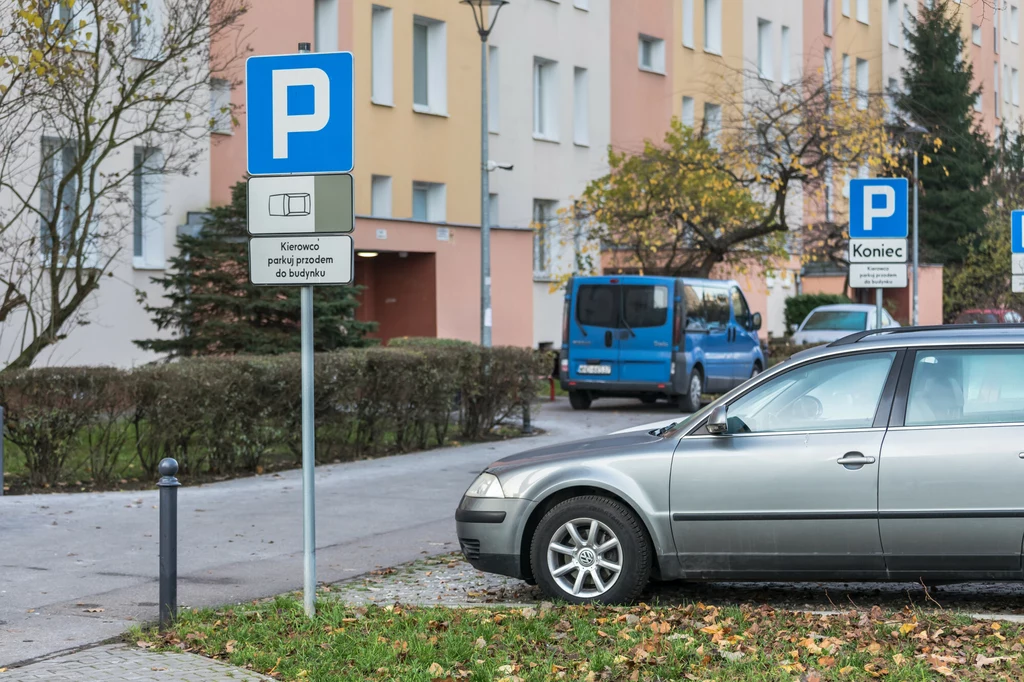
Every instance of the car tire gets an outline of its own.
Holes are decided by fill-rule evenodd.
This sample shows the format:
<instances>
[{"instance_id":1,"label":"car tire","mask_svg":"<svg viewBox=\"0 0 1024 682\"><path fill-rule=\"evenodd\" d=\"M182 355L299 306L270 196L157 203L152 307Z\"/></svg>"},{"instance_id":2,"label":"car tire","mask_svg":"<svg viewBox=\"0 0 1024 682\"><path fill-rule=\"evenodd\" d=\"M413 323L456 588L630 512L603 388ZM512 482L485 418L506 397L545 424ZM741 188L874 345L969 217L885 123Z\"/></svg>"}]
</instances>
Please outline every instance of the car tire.
<instances>
[{"instance_id":1,"label":"car tire","mask_svg":"<svg viewBox=\"0 0 1024 682\"><path fill-rule=\"evenodd\" d=\"M699 368L695 368L691 373L687 385L687 391L678 398L679 411L691 413L698 411L701 406L701 398L704 388L704 382L702 373Z\"/></svg>"},{"instance_id":2,"label":"car tire","mask_svg":"<svg viewBox=\"0 0 1024 682\"><path fill-rule=\"evenodd\" d=\"M576 604L596 603L611 604L629 603L638 597L650 579L653 551L644 526L635 513L619 501L599 496L581 496L561 502L546 513L538 525L531 542L531 560L532 574L540 587L550 597ZM576 537L584 542L580 545L567 530L571 524L576 530ZM590 531L596 528L597 538L591 538ZM604 566L617 566L619 571L610 570ZM595 571L600 580L594 580ZM561 569L561 575L553 575ZM564 550L575 550L570 554ZM618 544L610 546L613 540Z\"/></svg>"},{"instance_id":3,"label":"car tire","mask_svg":"<svg viewBox=\"0 0 1024 682\"><path fill-rule=\"evenodd\" d=\"M571 407L575 410L585 410L589 409L592 403L592 398L586 392L580 391L569 391L569 399Z\"/></svg>"},{"instance_id":4,"label":"car tire","mask_svg":"<svg viewBox=\"0 0 1024 682\"><path fill-rule=\"evenodd\" d=\"M753 378L759 375L763 370L760 361L755 361L750 377Z\"/></svg>"}]
</instances>

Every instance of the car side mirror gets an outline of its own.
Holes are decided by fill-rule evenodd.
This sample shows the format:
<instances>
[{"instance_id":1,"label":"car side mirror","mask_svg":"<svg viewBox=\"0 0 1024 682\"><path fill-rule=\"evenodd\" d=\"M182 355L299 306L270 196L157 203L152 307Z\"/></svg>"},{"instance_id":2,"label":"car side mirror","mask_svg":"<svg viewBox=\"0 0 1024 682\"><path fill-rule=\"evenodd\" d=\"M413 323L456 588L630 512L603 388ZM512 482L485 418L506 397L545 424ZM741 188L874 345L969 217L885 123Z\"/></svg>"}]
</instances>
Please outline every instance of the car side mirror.
<instances>
[{"instance_id":1,"label":"car side mirror","mask_svg":"<svg viewBox=\"0 0 1024 682\"><path fill-rule=\"evenodd\" d=\"M750 327L751 331L756 331L761 329L762 325L762 317L759 312L755 312L751 318Z\"/></svg>"},{"instance_id":2,"label":"car side mirror","mask_svg":"<svg viewBox=\"0 0 1024 682\"><path fill-rule=\"evenodd\" d=\"M727 406L721 405L712 410L709 416L706 426L708 432L715 435L719 435L727 433L729 428L728 421Z\"/></svg>"}]
</instances>

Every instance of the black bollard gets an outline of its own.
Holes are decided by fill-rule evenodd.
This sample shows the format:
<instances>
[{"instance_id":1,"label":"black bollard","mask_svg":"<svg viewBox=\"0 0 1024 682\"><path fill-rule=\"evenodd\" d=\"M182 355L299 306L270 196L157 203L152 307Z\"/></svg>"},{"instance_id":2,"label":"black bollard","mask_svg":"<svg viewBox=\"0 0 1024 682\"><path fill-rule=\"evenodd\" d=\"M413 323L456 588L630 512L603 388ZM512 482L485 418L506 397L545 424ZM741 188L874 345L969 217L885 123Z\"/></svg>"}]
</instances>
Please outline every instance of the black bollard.
<instances>
[{"instance_id":1,"label":"black bollard","mask_svg":"<svg viewBox=\"0 0 1024 682\"><path fill-rule=\"evenodd\" d=\"M160 490L159 513L160 536L159 555L159 627L162 632L170 625L176 616L177 608L176 583L177 577L177 487L181 486L175 476L178 471L178 463L173 458L165 458L158 464L158 471L161 476L157 484Z\"/></svg>"}]
</instances>

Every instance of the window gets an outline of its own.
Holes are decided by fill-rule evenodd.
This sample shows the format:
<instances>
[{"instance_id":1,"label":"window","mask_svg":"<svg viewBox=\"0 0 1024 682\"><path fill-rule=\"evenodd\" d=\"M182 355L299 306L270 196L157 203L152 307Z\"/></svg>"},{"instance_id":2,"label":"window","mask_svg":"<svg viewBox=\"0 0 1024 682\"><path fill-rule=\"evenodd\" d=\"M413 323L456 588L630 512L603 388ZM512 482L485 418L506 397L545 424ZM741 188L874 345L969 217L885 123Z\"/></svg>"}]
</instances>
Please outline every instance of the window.
<instances>
[{"instance_id":1,"label":"window","mask_svg":"<svg viewBox=\"0 0 1024 682\"><path fill-rule=\"evenodd\" d=\"M914 21L909 5L904 2L903 9L903 17L902 38L903 48L907 50L910 46L908 38L908 32Z\"/></svg>"},{"instance_id":2,"label":"window","mask_svg":"<svg viewBox=\"0 0 1024 682\"><path fill-rule=\"evenodd\" d=\"M589 0L574 0L574 7L580 10L589 11Z\"/></svg>"},{"instance_id":3,"label":"window","mask_svg":"<svg viewBox=\"0 0 1024 682\"><path fill-rule=\"evenodd\" d=\"M1024 352L1019 349L960 349L952 350L920 351L916 354L907 405L905 426L927 426L988 423L1024 423Z\"/></svg>"},{"instance_id":4,"label":"window","mask_svg":"<svg viewBox=\"0 0 1024 682\"><path fill-rule=\"evenodd\" d=\"M757 19L758 30L757 34L758 46L757 60L759 77L770 81L774 79L771 44L772 37L771 32L771 22L761 19Z\"/></svg>"},{"instance_id":5,"label":"window","mask_svg":"<svg viewBox=\"0 0 1024 682\"><path fill-rule=\"evenodd\" d=\"M704 0L704 49L708 52L720 55L722 51L722 0Z\"/></svg>"},{"instance_id":6,"label":"window","mask_svg":"<svg viewBox=\"0 0 1024 682\"><path fill-rule=\"evenodd\" d=\"M135 0L132 13L139 17L131 22L131 28L133 55L139 59L156 60L160 57L163 32L164 4L165 0ZM86 26L78 30L77 40L85 41L90 50L94 48L97 34L95 19L95 7L92 2L76 2L73 11L61 4L61 20L65 19L65 13L75 15L70 17L74 25L79 25L81 21L88 22ZM90 32L94 36L90 39L86 37Z\"/></svg>"},{"instance_id":7,"label":"window","mask_svg":"<svg viewBox=\"0 0 1024 682\"><path fill-rule=\"evenodd\" d=\"M376 104L392 106L394 102L393 93L393 14L390 8L373 5L372 12L371 59L371 101ZM428 99L424 94L423 105L427 105ZM426 64L425 54L422 63Z\"/></svg>"},{"instance_id":8,"label":"window","mask_svg":"<svg viewBox=\"0 0 1024 682\"><path fill-rule=\"evenodd\" d=\"M722 331L728 327L730 320L730 307L728 290L724 288L710 287L704 287L704 312L708 329L712 331Z\"/></svg>"},{"instance_id":9,"label":"window","mask_svg":"<svg viewBox=\"0 0 1024 682\"><path fill-rule=\"evenodd\" d=\"M669 299L667 286L655 285L622 285L622 309L625 323L630 328L664 327L668 320Z\"/></svg>"},{"instance_id":10,"label":"window","mask_svg":"<svg viewBox=\"0 0 1024 682\"><path fill-rule=\"evenodd\" d=\"M446 186L442 183L413 182L413 220L439 223L446 222Z\"/></svg>"},{"instance_id":11,"label":"window","mask_svg":"<svg viewBox=\"0 0 1024 682\"><path fill-rule=\"evenodd\" d=\"M885 98L887 107L890 112L894 109L894 98L899 92L899 86L898 82L895 78L889 77Z\"/></svg>"},{"instance_id":12,"label":"window","mask_svg":"<svg viewBox=\"0 0 1024 682\"><path fill-rule=\"evenodd\" d=\"M417 16L414 19L413 36L413 52L414 110L418 112L447 115L446 23Z\"/></svg>"},{"instance_id":13,"label":"window","mask_svg":"<svg viewBox=\"0 0 1024 682\"><path fill-rule=\"evenodd\" d=\"M895 357L894 352L864 354L825 360L800 367L776 376L741 397L728 407L729 434L861 429L872 427L884 386Z\"/></svg>"},{"instance_id":14,"label":"window","mask_svg":"<svg viewBox=\"0 0 1024 682\"><path fill-rule=\"evenodd\" d=\"M695 47L694 36L694 0L682 0L682 46L692 49Z\"/></svg>"},{"instance_id":15,"label":"window","mask_svg":"<svg viewBox=\"0 0 1024 682\"><path fill-rule=\"evenodd\" d=\"M547 140L557 141L558 137L557 120L557 62L539 58L534 59L534 137Z\"/></svg>"},{"instance_id":16,"label":"window","mask_svg":"<svg viewBox=\"0 0 1024 682\"><path fill-rule=\"evenodd\" d=\"M830 223L834 221L834 180L832 160L830 159L826 161L824 176L824 185L825 215L826 221Z\"/></svg>"},{"instance_id":17,"label":"window","mask_svg":"<svg viewBox=\"0 0 1024 682\"><path fill-rule=\"evenodd\" d=\"M489 226L495 226L500 225L499 217L500 213L499 206L500 208L499 195L496 193L489 193L488 202L488 206Z\"/></svg>"},{"instance_id":18,"label":"window","mask_svg":"<svg viewBox=\"0 0 1024 682\"><path fill-rule=\"evenodd\" d=\"M857 21L864 24L869 24L869 0L857 0Z\"/></svg>"},{"instance_id":19,"label":"window","mask_svg":"<svg viewBox=\"0 0 1024 682\"><path fill-rule=\"evenodd\" d=\"M834 0L824 0L823 15L823 31L826 36L833 36L832 7ZM849 2L849 0L844 0L845 4ZM848 5L844 4L844 5L844 9ZM844 13L847 17L849 15Z\"/></svg>"},{"instance_id":20,"label":"window","mask_svg":"<svg viewBox=\"0 0 1024 682\"><path fill-rule=\"evenodd\" d=\"M703 288L690 285L684 285L685 321L685 328L688 330L702 330L707 328L707 324L704 313L703 292Z\"/></svg>"},{"instance_id":21,"label":"window","mask_svg":"<svg viewBox=\"0 0 1024 682\"><path fill-rule=\"evenodd\" d=\"M842 95L844 99L848 99L850 95L851 79L851 73L850 58L848 54L842 54L842 70L841 74L842 84Z\"/></svg>"},{"instance_id":22,"label":"window","mask_svg":"<svg viewBox=\"0 0 1024 682\"><path fill-rule=\"evenodd\" d=\"M133 183L133 216L134 220L133 259L135 268L148 268L161 269L165 267L164 254L164 200L163 155L159 149L139 147L134 148Z\"/></svg>"},{"instance_id":23,"label":"window","mask_svg":"<svg viewBox=\"0 0 1024 682\"><path fill-rule=\"evenodd\" d=\"M218 134L233 135L233 128L231 98L231 83L224 79L212 78L210 100L211 132Z\"/></svg>"},{"instance_id":24,"label":"window","mask_svg":"<svg viewBox=\"0 0 1024 682\"><path fill-rule=\"evenodd\" d=\"M534 269L535 275L545 275L549 272L551 264L551 225L555 218L557 209L557 201L535 199L533 208L534 220Z\"/></svg>"},{"instance_id":25,"label":"window","mask_svg":"<svg viewBox=\"0 0 1024 682\"><path fill-rule=\"evenodd\" d=\"M783 84L788 84L791 80L791 65L790 28L787 26L781 26L781 33L780 79Z\"/></svg>"},{"instance_id":26,"label":"window","mask_svg":"<svg viewBox=\"0 0 1024 682\"><path fill-rule=\"evenodd\" d=\"M1011 68L1011 92L1012 94L1011 99L1013 106L1019 106L1019 73L1017 68Z\"/></svg>"},{"instance_id":27,"label":"window","mask_svg":"<svg viewBox=\"0 0 1024 682\"><path fill-rule=\"evenodd\" d=\"M371 215L375 217L388 218L392 217L392 178L389 176L377 175L373 175L371 181L372 186L371 209Z\"/></svg>"},{"instance_id":28,"label":"window","mask_svg":"<svg viewBox=\"0 0 1024 682\"><path fill-rule=\"evenodd\" d=\"M999 32L999 24L1000 12L999 3L996 3L993 9L994 13L992 31L993 29L993 46L995 54L999 54L1000 49Z\"/></svg>"},{"instance_id":29,"label":"window","mask_svg":"<svg viewBox=\"0 0 1024 682\"><path fill-rule=\"evenodd\" d=\"M498 133L500 129L500 59L498 46L488 45L488 130L492 133Z\"/></svg>"},{"instance_id":30,"label":"window","mask_svg":"<svg viewBox=\"0 0 1024 682\"><path fill-rule=\"evenodd\" d=\"M77 176L67 174L77 161L77 147L73 141L52 137L43 137L41 141L40 208L41 217L40 226L42 253L47 256L51 252L53 240L52 227L60 243L59 253L65 253L71 248L70 239L73 224L77 217L78 212L76 208L78 200ZM65 185L61 191L60 187L63 181Z\"/></svg>"},{"instance_id":31,"label":"window","mask_svg":"<svg viewBox=\"0 0 1024 682\"><path fill-rule=\"evenodd\" d=\"M574 143L583 146L589 145L589 93L588 72L586 68L574 67Z\"/></svg>"},{"instance_id":32,"label":"window","mask_svg":"<svg viewBox=\"0 0 1024 682\"><path fill-rule=\"evenodd\" d=\"M681 121L683 125L693 128L695 124L695 103L693 98L685 95L682 99Z\"/></svg>"},{"instance_id":33,"label":"window","mask_svg":"<svg viewBox=\"0 0 1024 682\"><path fill-rule=\"evenodd\" d=\"M981 46L982 44L982 31L980 26L976 24L972 24L972 41L974 45Z\"/></svg>"},{"instance_id":34,"label":"window","mask_svg":"<svg viewBox=\"0 0 1024 682\"><path fill-rule=\"evenodd\" d=\"M740 289L736 287L732 287L730 291L733 315L737 323L743 326L748 326L751 318L750 309Z\"/></svg>"},{"instance_id":35,"label":"window","mask_svg":"<svg viewBox=\"0 0 1024 682\"><path fill-rule=\"evenodd\" d=\"M869 64L867 60L858 58L856 62L857 96L857 108L864 111L868 105L869 75Z\"/></svg>"},{"instance_id":36,"label":"window","mask_svg":"<svg viewBox=\"0 0 1024 682\"><path fill-rule=\"evenodd\" d=\"M1010 36L1010 41L1015 44L1019 42L1019 14L1018 7L1010 5L1010 28L1009 32Z\"/></svg>"},{"instance_id":37,"label":"window","mask_svg":"<svg viewBox=\"0 0 1024 682\"><path fill-rule=\"evenodd\" d=\"M832 53L831 49L826 47L823 52L823 79L826 90L830 92L834 78L834 70L832 58Z\"/></svg>"},{"instance_id":38,"label":"window","mask_svg":"<svg viewBox=\"0 0 1024 682\"><path fill-rule=\"evenodd\" d=\"M704 114L705 136L714 146L718 147L718 137L721 130L722 122L722 115L721 106L716 104L705 103L704 108Z\"/></svg>"},{"instance_id":39,"label":"window","mask_svg":"<svg viewBox=\"0 0 1024 682\"><path fill-rule=\"evenodd\" d=\"M841 10L843 17L850 17L851 11L851 0L842 0L842 5ZM826 4L831 4L832 0L826 0Z\"/></svg>"},{"instance_id":40,"label":"window","mask_svg":"<svg viewBox=\"0 0 1024 682\"><path fill-rule=\"evenodd\" d=\"M665 57L664 40L644 35L640 35L638 39L638 63L641 70L662 74L665 72Z\"/></svg>"},{"instance_id":41,"label":"window","mask_svg":"<svg viewBox=\"0 0 1024 682\"><path fill-rule=\"evenodd\" d=\"M338 0L316 0L314 8L314 20L315 48L317 52L334 52L338 50L338 30L339 26L338 9ZM377 8L373 9L375 16Z\"/></svg>"},{"instance_id":42,"label":"window","mask_svg":"<svg viewBox=\"0 0 1024 682\"><path fill-rule=\"evenodd\" d=\"M994 108L995 114L998 118L1000 115L1000 78L999 63L994 63L994 84L993 88L994 96Z\"/></svg>"},{"instance_id":43,"label":"window","mask_svg":"<svg viewBox=\"0 0 1024 682\"><path fill-rule=\"evenodd\" d=\"M901 27L900 20L900 11L899 0L888 0L888 14L887 18L888 28L888 40L890 45L898 47Z\"/></svg>"},{"instance_id":44,"label":"window","mask_svg":"<svg viewBox=\"0 0 1024 682\"><path fill-rule=\"evenodd\" d=\"M620 324L620 287L616 285L583 285L578 288L576 314L579 325L609 328L618 328Z\"/></svg>"},{"instance_id":45,"label":"window","mask_svg":"<svg viewBox=\"0 0 1024 682\"><path fill-rule=\"evenodd\" d=\"M1003 80L1004 102L1009 104L1010 100L1011 91L1010 78L1010 73L1009 66L1004 64L1003 67Z\"/></svg>"}]
</instances>

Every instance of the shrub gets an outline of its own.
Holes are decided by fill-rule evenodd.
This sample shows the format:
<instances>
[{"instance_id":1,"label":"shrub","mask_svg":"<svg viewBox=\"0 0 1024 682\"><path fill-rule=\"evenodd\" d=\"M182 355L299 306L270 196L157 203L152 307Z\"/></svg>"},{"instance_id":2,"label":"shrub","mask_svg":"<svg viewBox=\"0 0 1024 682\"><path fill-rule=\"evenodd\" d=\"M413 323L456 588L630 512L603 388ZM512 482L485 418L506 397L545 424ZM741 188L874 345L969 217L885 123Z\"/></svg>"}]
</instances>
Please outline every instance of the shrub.
<instances>
[{"instance_id":1,"label":"shrub","mask_svg":"<svg viewBox=\"0 0 1024 682\"><path fill-rule=\"evenodd\" d=\"M388 348L455 348L464 349L478 347L476 343L457 339L438 338L430 337L395 337L388 341Z\"/></svg>"},{"instance_id":2,"label":"shrub","mask_svg":"<svg viewBox=\"0 0 1024 682\"><path fill-rule=\"evenodd\" d=\"M787 328L790 332L795 331L811 311L818 306L835 304L850 303L850 299L844 295L838 294L800 294L786 299L784 317Z\"/></svg>"}]
</instances>

